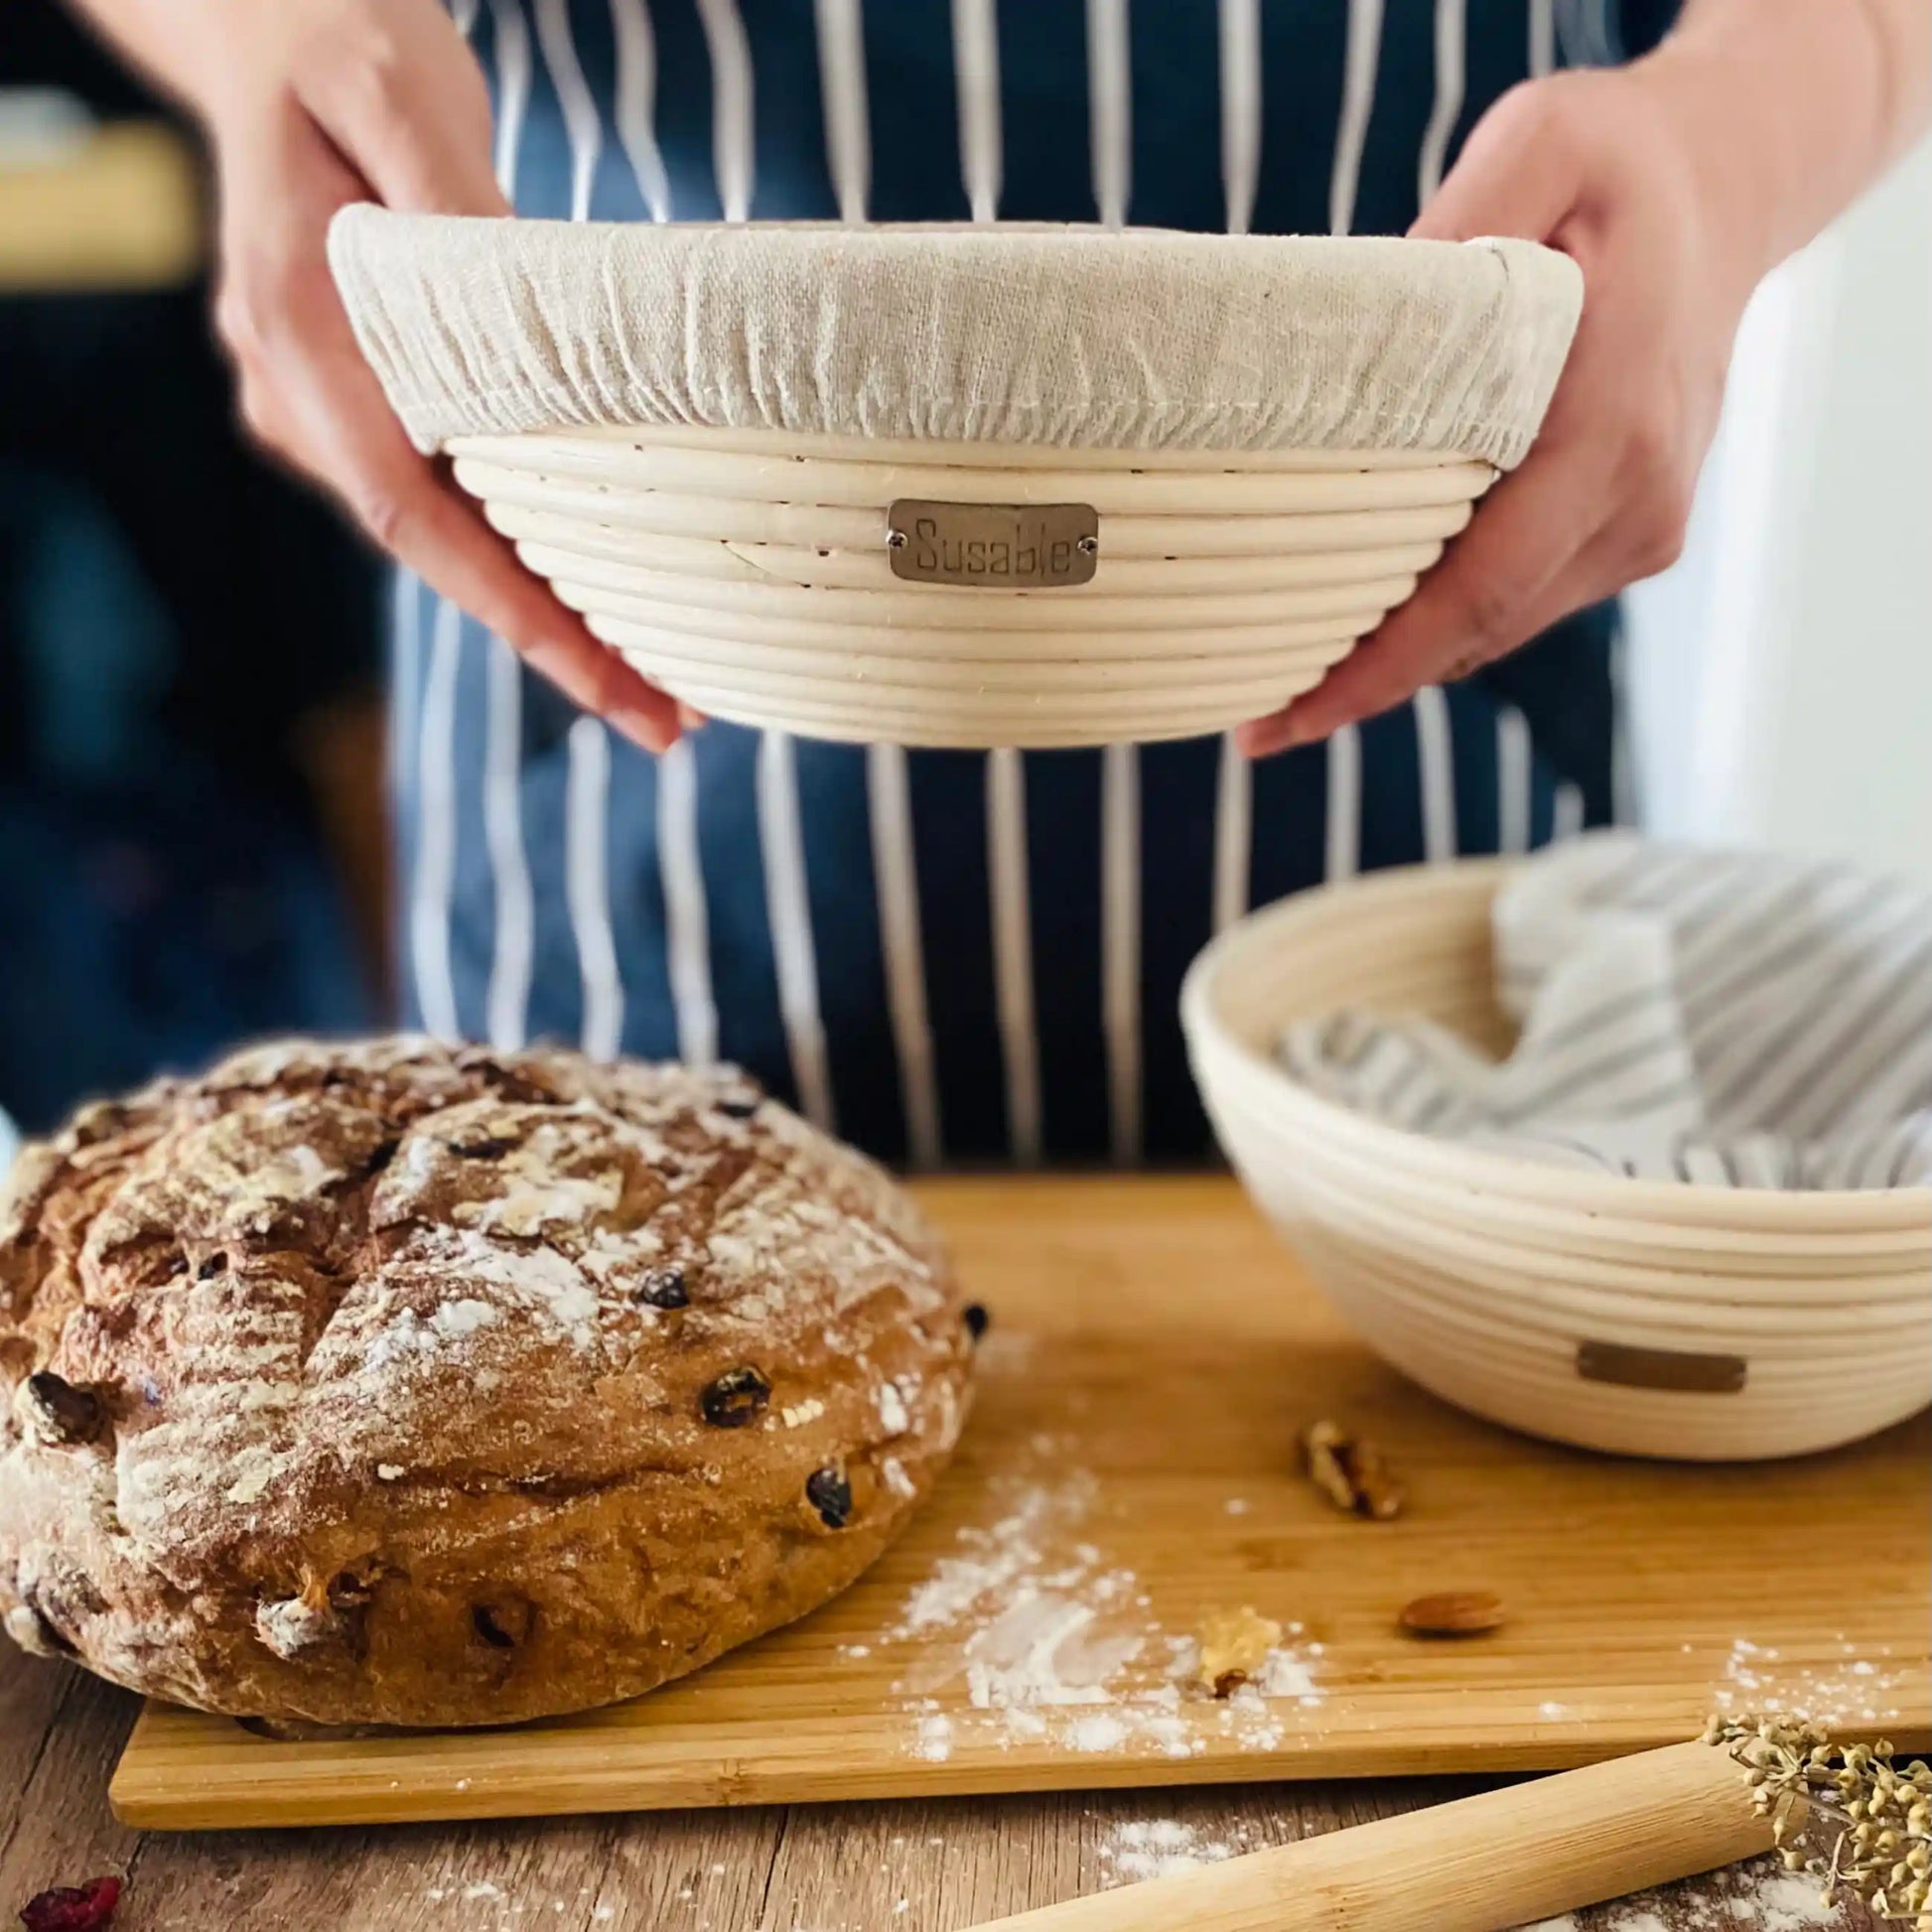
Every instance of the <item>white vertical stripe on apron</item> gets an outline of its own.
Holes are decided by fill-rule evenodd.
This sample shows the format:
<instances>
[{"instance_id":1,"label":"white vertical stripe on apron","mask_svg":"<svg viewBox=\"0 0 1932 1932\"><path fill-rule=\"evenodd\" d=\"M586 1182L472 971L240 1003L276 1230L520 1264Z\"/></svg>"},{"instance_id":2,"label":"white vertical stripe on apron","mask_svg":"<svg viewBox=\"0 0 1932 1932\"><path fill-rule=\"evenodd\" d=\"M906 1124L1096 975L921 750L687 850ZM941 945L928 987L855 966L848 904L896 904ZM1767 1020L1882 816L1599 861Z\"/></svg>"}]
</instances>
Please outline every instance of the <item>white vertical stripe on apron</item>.
<instances>
[{"instance_id":1,"label":"white vertical stripe on apron","mask_svg":"<svg viewBox=\"0 0 1932 1932\"><path fill-rule=\"evenodd\" d=\"M1609 0L1558 0L1557 11L1558 42L1562 57L1568 65L1575 67L1597 67L1615 65L1621 33L1609 18Z\"/></svg>"},{"instance_id":2,"label":"white vertical stripe on apron","mask_svg":"<svg viewBox=\"0 0 1932 1932\"><path fill-rule=\"evenodd\" d=\"M438 599L432 630L431 647L419 719L418 765L418 839L410 900L411 964L424 1031L439 1039L456 1040L460 1034L450 952L450 925L456 855L455 739L456 686L462 639L462 614L453 602Z\"/></svg>"},{"instance_id":3,"label":"white vertical stripe on apron","mask_svg":"<svg viewBox=\"0 0 1932 1932\"><path fill-rule=\"evenodd\" d=\"M989 871L991 886L996 1004L1003 1050L1010 1152L1018 1165L1033 1166L1040 1161L1042 1138L1036 1029L1032 964L1025 767L1021 752L1006 747L989 753L986 762Z\"/></svg>"},{"instance_id":4,"label":"white vertical stripe on apron","mask_svg":"<svg viewBox=\"0 0 1932 1932\"><path fill-rule=\"evenodd\" d=\"M424 1031L441 1039L456 1039L460 1034L450 950L456 841L455 714L463 620L460 610L446 599L436 599L428 668L423 674L420 702L416 696L422 629L418 580L405 570L398 577L398 682L408 698L396 721L398 759L416 760L417 841L409 890L409 938L411 969ZM452 17L466 39L475 26L476 8L458 3Z\"/></svg>"},{"instance_id":5,"label":"white vertical stripe on apron","mask_svg":"<svg viewBox=\"0 0 1932 1932\"><path fill-rule=\"evenodd\" d=\"M990 751L984 764L989 882L996 1011L1002 1048L1009 1150L1017 1165L1035 1166L1041 1158L1042 1139L1035 1007L1034 999L1025 767L1022 753L1010 748ZM996 219L1003 175L999 57L995 0L953 0L952 15L962 171L973 220L986 223Z\"/></svg>"},{"instance_id":6,"label":"white vertical stripe on apron","mask_svg":"<svg viewBox=\"0 0 1932 1932\"><path fill-rule=\"evenodd\" d=\"M520 144L532 83L529 32L517 0L490 0L497 77L493 171L505 198L514 201Z\"/></svg>"},{"instance_id":7,"label":"white vertical stripe on apron","mask_svg":"<svg viewBox=\"0 0 1932 1932\"><path fill-rule=\"evenodd\" d=\"M714 1064L718 1051L718 1019L709 960L709 919L698 833L698 787L694 749L686 738L661 755L655 763L657 860L665 912L665 957L680 1058L695 1067ZM640 195L654 221L669 221L673 207L671 189L655 134L656 50L645 0L611 0L617 55L617 126Z\"/></svg>"},{"instance_id":8,"label":"white vertical stripe on apron","mask_svg":"<svg viewBox=\"0 0 1932 1932\"><path fill-rule=\"evenodd\" d=\"M1427 686L1415 694L1410 703L1416 726L1424 857L1428 863L1445 863L1456 856L1457 842L1451 718L1446 695L1439 686ZM1465 88L1465 0L1436 0L1434 45L1435 88L1432 110L1421 145L1418 164L1418 203L1426 207L1441 186L1449 141L1462 107Z\"/></svg>"},{"instance_id":9,"label":"white vertical stripe on apron","mask_svg":"<svg viewBox=\"0 0 1932 1932\"><path fill-rule=\"evenodd\" d=\"M718 1020L710 968L708 910L698 840L698 791L694 747L683 739L658 759L656 767L658 863L666 916L666 964L677 1027L679 1057L691 1065L708 1066L717 1059Z\"/></svg>"},{"instance_id":10,"label":"white vertical stripe on apron","mask_svg":"<svg viewBox=\"0 0 1932 1932\"><path fill-rule=\"evenodd\" d=\"M483 819L492 881L494 933L485 1012L486 1036L497 1050L513 1050L525 1044L534 945L534 899L521 819L521 662L501 637L490 637L487 662ZM497 85L494 170L505 199L515 202L519 148L532 83L530 36L517 0L491 0Z\"/></svg>"},{"instance_id":11,"label":"white vertical stripe on apron","mask_svg":"<svg viewBox=\"0 0 1932 1932\"><path fill-rule=\"evenodd\" d=\"M1361 161L1376 88L1383 18L1382 0L1349 0L1343 82L1330 180L1329 220L1331 234L1347 235L1354 217ZM1353 877L1359 868L1361 801L1360 728L1352 724L1339 728L1325 743L1325 788L1324 880L1333 881Z\"/></svg>"},{"instance_id":12,"label":"white vertical stripe on apron","mask_svg":"<svg viewBox=\"0 0 1932 1932\"><path fill-rule=\"evenodd\" d=\"M571 164L570 219L588 219L597 163L602 147L602 122L575 48L569 17L569 0L534 0L536 32L564 119Z\"/></svg>"},{"instance_id":13,"label":"white vertical stripe on apron","mask_svg":"<svg viewBox=\"0 0 1932 1932\"><path fill-rule=\"evenodd\" d=\"M607 838L610 751L608 731L596 718L580 717L570 729L566 799L565 894L579 956L583 987L581 1048L595 1060L615 1058L621 1040L624 1000L610 917Z\"/></svg>"},{"instance_id":14,"label":"white vertical stripe on apron","mask_svg":"<svg viewBox=\"0 0 1932 1932\"><path fill-rule=\"evenodd\" d=\"M615 1057L621 1042L624 1001L613 929L609 895L608 818L611 752L607 729L597 718L583 717L569 730L566 792L566 898L584 988L580 1042L585 1052L600 1060ZM587 220L603 139L601 117L578 57L569 20L570 0L533 0L536 33L564 120L571 165L570 219Z\"/></svg>"},{"instance_id":15,"label":"white vertical stripe on apron","mask_svg":"<svg viewBox=\"0 0 1932 1932\"><path fill-rule=\"evenodd\" d=\"M1257 189L1262 143L1259 0L1220 0L1219 24L1222 159L1226 204L1226 228L1229 233L1244 234L1249 231Z\"/></svg>"},{"instance_id":16,"label":"white vertical stripe on apron","mask_svg":"<svg viewBox=\"0 0 1932 1932\"><path fill-rule=\"evenodd\" d=\"M755 793L765 886L767 920L783 1024L802 1112L829 1132L834 1122L809 908L793 746L787 734L766 731L760 738L756 760ZM737 0L696 0L713 69L714 168L725 220L740 223L750 218L756 172L755 74L749 38Z\"/></svg>"},{"instance_id":17,"label":"white vertical stripe on apron","mask_svg":"<svg viewBox=\"0 0 1932 1932\"><path fill-rule=\"evenodd\" d=\"M1498 852L1505 855L1522 855L1530 849L1533 771L1531 735L1525 715L1514 705L1501 705L1495 719L1498 827Z\"/></svg>"},{"instance_id":18,"label":"white vertical stripe on apron","mask_svg":"<svg viewBox=\"0 0 1932 1932\"><path fill-rule=\"evenodd\" d=\"M1585 797L1580 786L1569 780L1557 784L1554 796L1552 841L1558 842L1579 836L1585 828Z\"/></svg>"},{"instance_id":19,"label":"white vertical stripe on apron","mask_svg":"<svg viewBox=\"0 0 1932 1932\"><path fill-rule=\"evenodd\" d=\"M1222 739L1219 760L1216 805L1212 919L1215 932L1223 931L1248 911L1252 847L1252 771L1248 760L1238 751L1231 733Z\"/></svg>"},{"instance_id":20,"label":"white vertical stripe on apron","mask_svg":"<svg viewBox=\"0 0 1932 1932\"><path fill-rule=\"evenodd\" d=\"M1556 64L1556 35L1554 0L1528 0L1528 71L1531 78L1545 77L1554 71Z\"/></svg>"},{"instance_id":21,"label":"white vertical stripe on apron","mask_svg":"<svg viewBox=\"0 0 1932 1932\"><path fill-rule=\"evenodd\" d=\"M654 38L645 0L611 0L616 65L614 116L618 134L651 220L661 223L672 219L673 206L671 187L655 133L656 55Z\"/></svg>"},{"instance_id":22,"label":"white vertical stripe on apron","mask_svg":"<svg viewBox=\"0 0 1932 1932\"><path fill-rule=\"evenodd\" d=\"M995 220L1003 181L1003 146L996 0L952 0L952 20L962 171L972 219L978 223Z\"/></svg>"},{"instance_id":23,"label":"white vertical stripe on apron","mask_svg":"<svg viewBox=\"0 0 1932 1932\"><path fill-rule=\"evenodd\" d=\"M1131 80L1127 0L1086 0L1090 116L1090 162L1099 220L1107 227L1125 226L1131 184Z\"/></svg>"},{"instance_id":24,"label":"white vertical stripe on apron","mask_svg":"<svg viewBox=\"0 0 1932 1932\"><path fill-rule=\"evenodd\" d=\"M1137 747L1109 745L1103 752L1101 812L1102 1017L1109 1072L1111 1138L1115 1165L1136 1165L1143 1144L1140 1016L1140 817ZM1087 0L1091 159L1095 200L1101 223L1114 229L1126 225L1131 189L1131 59L1127 0Z\"/></svg>"},{"instance_id":25,"label":"white vertical stripe on apron","mask_svg":"<svg viewBox=\"0 0 1932 1932\"><path fill-rule=\"evenodd\" d=\"M867 749L868 800L889 1007L898 1063L910 1165L922 1169L937 1168L943 1156L937 1083L924 976L922 941L906 758L902 747L877 743Z\"/></svg>"},{"instance_id":26,"label":"white vertical stripe on apron","mask_svg":"<svg viewBox=\"0 0 1932 1932\"><path fill-rule=\"evenodd\" d=\"M696 0L713 69L714 170L724 216L729 222L749 219L755 180L754 73L749 40L736 0Z\"/></svg>"},{"instance_id":27,"label":"white vertical stripe on apron","mask_svg":"<svg viewBox=\"0 0 1932 1932\"><path fill-rule=\"evenodd\" d=\"M814 0L829 172L844 222L858 225L867 219L871 161L861 0Z\"/></svg>"},{"instance_id":28,"label":"white vertical stripe on apron","mask_svg":"<svg viewBox=\"0 0 1932 1932\"><path fill-rule=\"evenodd\" d=\"M786 732L766 731L759 742L757 768L757 800L769 923L781 1014L801 1112L825 1132L835 1131L835 1121L811 928L793 741Z\"/></svg>"},{"instance_id":29,"label":"white vertical stripe on apron","mask_svg":"<svg viewBox=\"0 0 1932 1932\"><path fill-rule=\"evenodd\" d=\"M1326 803L1323 877L1328 883L1353 878L1359 870L1361 807L1361 754L1359 726L1349 724L1335 731L1326 742Z\"/></svg>"},{"instance_id":30,"label":"white vertical stripe on apron","mask_svg":"<svg viewBox=\"0 0 1932 1932\"><path fill-rule=\"evenodd\" d=\"M1331 233L1345 236L1351 229L1355 207L1361 162L1376 86L1383 16L1382 0L1349 0L1343 86L1330 184L1329 222Z\"/></svg>"},{"instance_id":31,"label":"white vertical stripe on apron","mask_svg":"<svg viewBox=\"0 0 1932 1932\"><path fill-rule=\"evenodd\" d=\"M937 1167L941 1152L936 1072L926 994L908 772L904 748L880 742L867 748L868 811L888 1007L895 1039L910 1163L919 1169ZM843 219L856 224L868 219L871 156L861 0L817 0L816 20L823 89L827 161Z\"/></svg>"},{"instance_id":32,"label":"white vertical stripe on apron","mask_svg":"<svg viewBox=\"0 0 1932 1932\"><path fill-rule=\"evenodd\" d=\"M1231 233L1248 233L1255 200L1262 146L1259 0L1219 0L1220 98L1226 230ZM1216 804L1212 919L1218 933L1248 910L1252 846L1252 770L1229 733L1220 746Z\"/></svg>"},{"instance_id":33,"label":"white vertical stripe on apron","mask_svg":"<svg viewBox=\"0 0 1932 1932\"><path fill-rule=\"evenodd\" d=\"M1465 85L1465 0L1436 0L1435 27L1435 91L1433 107L1419 154L1418 201L1424 207L1433 199L1442 182L1449 142L1463 105Z\"/></svg>"},{"instance_id":34,"label":"white vertical stripe on apron","mask_svg":"<svg viewBox=\"0 0 1932 1932\"><path fill-rule=\"evenodd\" d=\"M1455 858L1458 845L1453 759L1452 728L1447 695L1439 685L1420 688L1411 701L1416 722L1424 855L1429 864L1445 863Z\"/></svg>"},{"instance_id":35,"label":"white vertical stripe on apron","mask_svg":"<svg viewBox=\"0 0 1932 1932\"><path fill-rule=\"evenodd\" d=\"M393 665L394 693L389 724L389 757L392 785L398 797L406 795L406 781L417 760L422 667L422 580L405 566L397 564L393 580Z\"/></svg>"},{"instance_id":36,"label":"white vertical stripe on apron","mask_svg":"<svg viewBox=\"0 0 1932 1932\"><path fill-rule=\"evenodd\" d=\"M491 637L488 648L483 814L493 887L494 936L486 1006L486 1034L497 1050L514 1050L525 1044L534 947L534 897L523 839L520 789L521 662L501 637Z\"/></svg>"}]
</instances>

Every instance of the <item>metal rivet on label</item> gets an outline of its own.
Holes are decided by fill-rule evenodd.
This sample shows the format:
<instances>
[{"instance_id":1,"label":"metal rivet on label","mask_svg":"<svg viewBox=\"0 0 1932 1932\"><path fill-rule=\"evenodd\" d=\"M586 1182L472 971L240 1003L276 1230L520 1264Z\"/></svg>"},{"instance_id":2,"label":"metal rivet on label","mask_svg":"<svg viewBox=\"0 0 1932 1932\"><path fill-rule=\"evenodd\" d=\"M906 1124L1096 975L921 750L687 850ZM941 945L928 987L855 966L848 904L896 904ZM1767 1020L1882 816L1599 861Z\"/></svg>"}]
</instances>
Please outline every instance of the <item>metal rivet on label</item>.
<instances>
[{"instance_id":1,"label":"metal rivet on label","mask_svg":"<svg viewBox=\"0 0 1932 1932\"><path fill-rule=\"evenodd\" d=\"M888 531L886 540L889 548L896 549L902 549L908 541L906 534L902 529L893 528Z\"/></svg>"}]
</instances>

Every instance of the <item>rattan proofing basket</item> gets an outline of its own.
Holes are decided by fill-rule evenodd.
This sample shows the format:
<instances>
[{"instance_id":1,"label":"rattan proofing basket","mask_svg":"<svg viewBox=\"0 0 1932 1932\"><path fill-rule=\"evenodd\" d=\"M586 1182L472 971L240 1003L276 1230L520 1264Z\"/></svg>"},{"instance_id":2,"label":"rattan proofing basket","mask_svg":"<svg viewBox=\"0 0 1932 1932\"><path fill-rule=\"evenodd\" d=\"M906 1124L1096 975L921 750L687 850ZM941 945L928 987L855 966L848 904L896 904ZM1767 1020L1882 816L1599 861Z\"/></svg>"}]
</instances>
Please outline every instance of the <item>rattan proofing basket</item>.
<instances>
[{"instance_id":1,"label":"rattan proofing basket","mask_svg":"<svg viewBox=\"0 0 1932 1932\"><path fill-rule=\"evenodd\" d=\"M1427 1016L1495 1052L1506 1049L1510 1034L1491 997L1490 908L1503 861L1394 871L1294 897L1243 920L1201 954L1183 987L1182 1017L1196 1078L1222 1144L1256 1201L1366 1340L1395 1365L1446 1400L1531 1434L1600 1449L1701 1461L1773 1457L1829 1449L1904 1420L1932 1400L1932 1188L1791 1193L1628 1180L1476 1152L1389 1126L1314 1095L1279 1068L1271 1049L1289 1022L1350 1008Z\"/></svg>"},{"instance_id":2,"label":"rattan proofing basket","mask_svg":"<svg viewBox=\"0 0 1932 1932\"><path fill-rule=\"evenodd\" d=\"M1581 313L1582 276L1562 254L1521 241L1191 234L1030 224L620 223L471 220L350 207L331 227L331 260L359 343L417 447L453 457L457 481L595 633L673 695L714 716L822 738L942 747L1048 747L1196 736L1272 712L1306 690L1412 592L1496 475L1522 461L1542 421ZM1042 517L1094 572L1010 568L1044 549L1004 541L1002 569L916 572L897 513L920 503L961 546L992 505L1029 530Z\"/></svg>"}]
</instances>

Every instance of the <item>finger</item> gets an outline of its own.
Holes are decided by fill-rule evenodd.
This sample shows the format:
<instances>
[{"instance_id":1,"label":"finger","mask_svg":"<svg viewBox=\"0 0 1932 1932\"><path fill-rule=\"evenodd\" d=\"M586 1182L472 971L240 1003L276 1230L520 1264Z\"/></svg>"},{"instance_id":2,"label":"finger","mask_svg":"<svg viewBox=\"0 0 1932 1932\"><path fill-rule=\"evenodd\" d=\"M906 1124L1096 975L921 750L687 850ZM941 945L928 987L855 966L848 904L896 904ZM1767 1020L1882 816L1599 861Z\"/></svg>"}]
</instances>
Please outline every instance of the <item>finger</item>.
<instances>
[{"instance_id":1,"label":"finger","mask_svg":"<svg viewBox=\"0 0 1932 1932\"><path fill-rule=\"evenodd\" d=\"M649 750L663 750L679 736L675 706L591 633L520 561L471 502L409 444L356 345L321 260L289 263L262 247L262 236L280 232L263 203L279 189L307 203L299 225L320 232L334 207L366 192L304 113L291 107L254 132L255 169L235 169L223 226L234 238L223 304L250 427L279 454L335 494L373 540L508 642L571 698Z\"/></svg>"},{"instance_id":2,"label":"finger","mask_svg":"<svg viewBox=\"0 0 1932 1932\"><path fill-rule=\"evenodd\" d=\"M1454 165L1409 231L1413 239L1466 240L1479 236L1508 236L1542 241L1554 234L1575 204L1581 180L1572 150L1560 134L1559 90L1571 84L1568 78L1522 84L1500 97L1476 124Z\"/></svg>"},{"instance_id":3,"label":"finger","mask_svg":"<svg viewBox=\"0 0 1932 1932\"><path fill-rule=\"evenodd\" d=\"M384 206L405 211L496 215L511 211L492 169L488 91L473 53L442 9L368 7L343 9L340 29L305 48L295 89L303 105Z\"/></svg>"},{"instance_id":4,"label":"finger","mask_svg":"<svg viewBox=\"0 0 1932 1932\"><path fill-rule=\"evenodd\" d=\"M662 752L680 735L677 707L600 639L520 563L510 543L489 527L479 509L410 446L360 361L339 355L310 393L326 400L308 413L306 454L312 467L332 483L372 539L498 635L577 704L599 715L646 749Z\"/></svg>"},{"instance_id":5,"label":"finger","mask_svg":"<svg viewBox=\"0 0 1932 1932\"><path fill-rule=\"evenodd\" d=\"M1527 640L1542 592L1588 544L1604 520L1610 466L1593 443L1574 443L1541 450L1495 487L1470 524L1412 598L1290 709L1288 721L1299 739L1325 736L1339 726L1387 709L1463 660L1484 661Z\"/></svg>"},{"instance_id":6,"label":"finger","mask_svg":"<svg viewBox=\"0 0 1932 1932\"><path fill-rule=\"evenodd\" d=\"M1291 706L1260 719L1243 723L1235 729L1234 740L1237 751L1249 760L1260 760L1296 747L1301 741L1290 721Z\"/></svg>"},{"instance_id":7,"label":"finger","mask_svg":"<svg viewBox=\"0 0 1932 1932\"><path fill-rule=\"evenodd\" d=\"M1593 541L1521 609L1525 642L1570 614L1614 593L1621 582L1608 562L1605 545ZM1360 722L1391 707L1379 703L1354 715L1337 716L1331 724L1326 715L1312 716L1300 699L1281 711L1236 728L1236 747L1249 759L1261 759L1294 747L1327 738L1347 724ZM1404 697L1429 684L1456 683L1507 652L1507 647L1472 646L1419 681Z\"/></svg>"}]
</instances>

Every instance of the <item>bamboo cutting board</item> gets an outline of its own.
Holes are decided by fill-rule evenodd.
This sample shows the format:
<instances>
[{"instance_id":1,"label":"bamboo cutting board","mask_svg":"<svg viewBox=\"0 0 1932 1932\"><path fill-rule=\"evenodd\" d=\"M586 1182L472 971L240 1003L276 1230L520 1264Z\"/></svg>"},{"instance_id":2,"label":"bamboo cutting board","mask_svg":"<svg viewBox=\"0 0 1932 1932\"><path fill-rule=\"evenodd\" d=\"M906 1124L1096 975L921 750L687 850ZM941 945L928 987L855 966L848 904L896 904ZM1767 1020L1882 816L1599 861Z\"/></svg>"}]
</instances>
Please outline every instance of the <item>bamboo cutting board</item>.
<instances>
[{"instance_id":1,"label":"bamboo cutting board","mask_svg":"<svg viewBox=\"0 0 1932 1932\"><path fill-rule=\"evenodd\" d=\"M1329 1311L1227 1179L945 1180L922 1189L974 1294L993 1311L976 1409L954 1467L916 1526L856 1587L815 1615L630 1706L522 1729L291 1743L256 1738L227 1721L150 1704L111 1784L119 1817L150 1829L281 1826L1058 1788L1563 1767L1691 1735L1711 1709L1797 1711L1915 1747L1932 1729L1932 1444L1924 1417L1860 1448L1794 1463L1733 1467L1623 1462L1527 1441L1450 1411L1378 1363ZM1296 1471L1297 1431L1323 1415L1374 1437L1408 1479L1408 1511L1386 1525L1336 1514ZM1266 1684L1216 1704L1188 1682L1188 1639L1204 1613L1249 1605L1289 1627ZM1397 1612L1419 1594L1453 1588L1495 1591L1511 1612L1502 1630L1457 1642L1403 1636Z\"/></svg>"}]
</instances>

